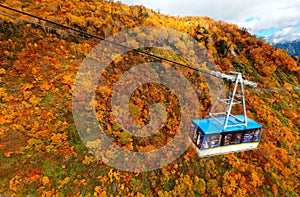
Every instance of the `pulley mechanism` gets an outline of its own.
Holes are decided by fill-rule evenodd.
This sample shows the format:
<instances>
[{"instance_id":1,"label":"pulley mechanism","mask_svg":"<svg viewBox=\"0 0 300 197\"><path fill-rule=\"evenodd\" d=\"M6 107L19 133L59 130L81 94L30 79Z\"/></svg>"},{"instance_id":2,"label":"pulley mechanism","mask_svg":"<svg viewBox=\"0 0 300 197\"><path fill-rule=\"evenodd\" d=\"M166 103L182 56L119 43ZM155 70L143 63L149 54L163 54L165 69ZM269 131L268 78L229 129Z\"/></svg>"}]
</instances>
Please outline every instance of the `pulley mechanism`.
<instances>
[{"instance_id":1,"label":"pulley mechanism","mask_svg":"<svg viewBox=\"0 0 300 197\"><path fill-rule=\"evenodd\" d=\"M257 87L257 84L243 79L241 72L231 72L228 74L221 73L219 72L211 71L210 74L224 80L224 85L218 95L209 113L210 117L212 118L222 125L224 130L229 127L243 126L247 126L247 119L245 99L245 93L244 86ZM237 117L233 112L233 105L240 105L241 107L243 116ZM237 121L233 124L227 124L231 116Z\"/></svg>"}]
</instances>

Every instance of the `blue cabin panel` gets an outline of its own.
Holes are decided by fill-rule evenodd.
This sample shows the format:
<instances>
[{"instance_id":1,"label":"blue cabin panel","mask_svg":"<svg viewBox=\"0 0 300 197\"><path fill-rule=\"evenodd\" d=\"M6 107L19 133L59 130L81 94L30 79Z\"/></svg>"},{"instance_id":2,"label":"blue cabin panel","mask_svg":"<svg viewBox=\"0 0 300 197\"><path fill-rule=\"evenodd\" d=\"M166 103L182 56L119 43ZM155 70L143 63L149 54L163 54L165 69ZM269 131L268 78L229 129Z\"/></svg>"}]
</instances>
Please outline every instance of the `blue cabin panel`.
<instances>
[{"instance_id":1,"label":"blue cabin panel","mask_svg":"<svg viewBox=\"0 0 300 197\"><path fill-rule=\"evenodd\" d=\"M244 130L251 130L259 128L263 128L262 127L260 124L253 120L249 118L247 118L247 126L233 126L241 123L233 117L230 116L228 122L228 126L232 126L233 127L228 127L224 130L223 131L223 126L213 119L212 118L198 119L192 121L195 126L201 129L204 133L204 134L208 134L223 133L232 132ZM243 119L243 116L241 115L236 116L241 119ZM222 121L226 118L224 117L220 117L220 121Z\"/></svg>"},{"instance_id":2,"label":"blue cabin panel","mask_svg":"<svg viewBox=\"0 0 300 197\"><path fill-rule=\"evenodd\" d=\"M243 143L254 142L259 142L260 139L262 126L253 120L247 117L247 126L236 126L228 127L224 130L222 125L215 120L211 118L207 118L205 119L198 119L192 121L192 126L190 136L192 140L197 146L200 150L218 147L221 146L226 146ZM229 125L240 124L234 117L230 117L228 123ZM242 116L237 118L243 118Z\"/></svg>"}]
</instances>

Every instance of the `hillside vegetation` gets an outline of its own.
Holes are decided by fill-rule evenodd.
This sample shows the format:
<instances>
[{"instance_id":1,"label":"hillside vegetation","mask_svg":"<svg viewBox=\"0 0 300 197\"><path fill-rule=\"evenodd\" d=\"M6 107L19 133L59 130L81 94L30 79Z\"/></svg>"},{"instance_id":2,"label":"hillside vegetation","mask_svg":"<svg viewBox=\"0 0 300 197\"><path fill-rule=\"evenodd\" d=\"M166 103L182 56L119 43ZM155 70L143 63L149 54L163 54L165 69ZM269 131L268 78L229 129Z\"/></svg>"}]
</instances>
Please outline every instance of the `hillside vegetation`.
<instances>
[{"instance_id":1,"label":"hillside vegetation","mask_svg":"<svg viewBox=\"0 0 300 197\"><path fill-rule=\"evenodd\" d=\"M199 159L192 147L172 163L160 169L141 173L124 172L110 167L99 161L85 148L76 130L72 114L72 95L76 73L80 64L90 51L99 41L47 23L0 8L0 100L0 196L179 196L298 196L300 192L300 160L299 156L300 104L300 65L283 50L277 49L252 35L242 28L205 17L175 17L163 15L141 6L130 7L116 2L89 0L62 1L58 0L0 0L1 3L101 37L108 37L125 29L144 26L156 26L172 28L190 35L206 49L220 71L239 71L249 80L258 83L258 89L246 89L247 115L263 125L262 139L257 150L216 156ZM131 99L134 119L140 124L145 124L148 120L149 103L158 102L164 103L169 112L167 125L159 138L143 139L136 139L116 125L109 104L113 85L129 66L153 60L149 57L131 51L116 59L109 67L105 76L102 76L104 82L97 90L97 116L102 127L115 143L129 150L142 151L152 150L170 141L176 132L178 114L176 108L178 101L171 90L154 84L144 85L134 92ZM199 117L206 117L211 105L206 85L201 74L184 68L176 68L186 76L199 94L200 107ZM185 60L160 51L144 49L178 61L185 62ZM4 15L3 13L16 16L16 18ZM42 23L43 26L27 22ZM174 66L164 62L165 66Z\"/></svg>"}]
</instances>

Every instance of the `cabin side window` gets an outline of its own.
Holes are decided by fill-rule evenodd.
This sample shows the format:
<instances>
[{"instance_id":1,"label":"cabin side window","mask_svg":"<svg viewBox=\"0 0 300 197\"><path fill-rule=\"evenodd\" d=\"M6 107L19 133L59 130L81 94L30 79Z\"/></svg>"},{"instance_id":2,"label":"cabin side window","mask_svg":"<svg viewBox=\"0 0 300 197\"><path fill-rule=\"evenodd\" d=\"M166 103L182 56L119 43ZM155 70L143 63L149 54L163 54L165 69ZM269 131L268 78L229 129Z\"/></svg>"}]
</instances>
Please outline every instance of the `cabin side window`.
<instances>
[{"instance_id":1,"label":"cabin side window","mask_svg":"<svg viewBox=\"0 0 300 197\"><path fill-rule=\"evenodd\" d=\"M196 126L193 124L191 124L190 133L190 137L192 140L193 142L194 140L194 134L197 132L194 130L197 130Z\"/></svg>"},{"instance_id":2,"label":"cabin side window","mask_svg":"<svg viewBox=\"0 0 300 197\"><path fill-rule=\"evenodd\" d=\"M224 145L227 146L225 145L230 145L232 140L234 139L232 138L234 138L232 133L228 133L224 135Z\"/></svg>"},{"instance_id":3,"label":"cabin side window","mask_svg":"<svg viewBox=\"0 0 300 197\"><path fill-rule=\"evenodd\" d=\"M231 133L227 133L223 134L224 136L224 141L222 145L226 146L229 145L238 144L242 142L243 131L236 131L238 132Z\"/></svg>"},{"instance_id":4,"label":"cabin side window","mask_svg":"<svg viewBox=\"0 0 300 197\"><path fill-rule=\"evenodd\" d=\"M203 139L203 135L198 129L197 134L197 136L196 145L200 148L202 144Z\"/></svg>"},{"instance_id":5,"label":"cabin side window","mask_svg":"<svg viewBox=\"0 0 300 197\"><path fill-rule=\"evenodd\" d=\"M246 143L249 142L258 142L260 139L261 132L261 128L257 128L257 129L246 130L244 133L243 137L243 141L241 141Z\"/></svg>"},{"instance_id":6,"label":"cabin side window","mask_svg":"<svg viewBox=\"0 0 300 197\"><path fill-rule=\"evenodd\" d=\"M222 135L218 134L209 134L205 136L204 142L202 147L203 149L212 148L220 146L221 137L220 136Z\"/></svg>"},{"instance_id":7,"label":"cabin side window","mask_svg":"<svg viewBox=\"0 0 300 197\"><path fill-rule=\"evenodd\" d=\"M190 137L195 144L200 148L202 144L203 136L202 134L196 126L192 124L190 132Z\"/></svg>"},{"instance_id":8,"label":"cabin side window","mask_svg":"<svg viewBox=\"0 0 300 197\"><path fill-rule=\"evenodd\" d=\"M243 142L247 143L248 142L258 142L260 138L261 129L259 128L255 129L253 129L245 131L243 138Z\"/></svg>"},{"instance_id":9,"label":"cabin side window","mask_svg":"<svg viewBox=\"0 0 300 197\"><path fill-rule=\"evenodd\" d=\"M237 133L236 132L234 144L238 144L242 142L242 132L241 131Z\"/></svg>"},{"instance_id":10,"label":"cabin side window","mask_svg":"<svg viewBox=\"0 0 300 197\"><path fill-rule=\"evenodd\" d=\"M196 126L193 124L192 123L190 133L190 137L194 143L195 142L197 141L197 130L198 130Z\"/></svg>"},{"instance_id":11,"label":"cabin side window","mask_svg":"<svg viewBox=\"0 0 300 197\"><path fill-rule=\"evenodd\" d=\"M254 130L253 141L254 142L258 142L260 140L261 130L262 129L258 128Z\"/></svg>"}]
</instances>

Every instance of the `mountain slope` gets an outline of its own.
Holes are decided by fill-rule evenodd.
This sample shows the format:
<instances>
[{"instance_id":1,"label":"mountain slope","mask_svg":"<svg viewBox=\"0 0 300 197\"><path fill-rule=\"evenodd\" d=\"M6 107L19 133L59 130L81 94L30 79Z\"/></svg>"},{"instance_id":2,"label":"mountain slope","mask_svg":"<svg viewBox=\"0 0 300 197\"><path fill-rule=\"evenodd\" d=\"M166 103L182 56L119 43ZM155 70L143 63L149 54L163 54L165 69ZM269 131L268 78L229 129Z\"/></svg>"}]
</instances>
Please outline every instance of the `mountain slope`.
<instances>
[{"instance_id":1,"label":"mountain slope","mask_svg":"<svg viewBox=\"0 0 300 197\"><path fill-rule=\"evenodd\" d=\"M300 66L283 50L277 49L236 26L204 17L185 17L181 18L161 15L141 6L129 7L116 2L94 1L19 1L2 1L4 4L103 37L108 37L127 28L146 26L158 26L172 28L190 35L208 50L209 54L221 71L240 71L249 80L257 82L260 89L246 90L247 98L248 116L261 123L264 128L261 142L258 150L217 156L203 159L198 158L193 150L189 149L179 158L164 168L142 173L125 172L111 168L96 159L84 146L76 130L72 114L72 103L73 83L79 66L90 50L100 42L95 39L87 39L71 31L30 24L24 20L38 21L0 8L1 12L19 16L15 19L1 14L0 29L0 75L1 116L0 121L0 193L4 195L20 195L99 196L111 195L130 196L190 196L194 195L213 196L221 195L226 196L297 196L299 192L299 153L300 105L299 100ZM152 150L169 142L176 131L177 101L169 90L163 95L159 93L160 87L153 85L139 88L133 95L132 105L136 106L134 113L141 125L148 121L147 106L151 101L140 95L151 95L150 99L176 105L170 112L169 126L158 139L140 140L128 135L115 125L109 104L113 84L131 65L154 60L146 56L130 52L115 60L107 71L107 77L103 76L105 84L97 89L97 116L100 124L115 143L129 150L144 151ZM195 89L204 94L198 95L202 110L199 116L207 115L210 105L210 100L206 94L207 87L198 73L182 68L180 70L191 82ZM173 56L169 57L169 52L149 51L180 61L185 60Z\"/></svg>"},{"instance_id":2,"label":"mountain slope","mask_svg":"<svg viewBox=\"0 0 300 197\"><path fill-rule=\"evenodd\" d=\"M296 41L298 40L295 41L286 43L278 43L273 46L275 46L279 48L284 49L290 54L288 55L295 56L300 56L300 41Z\"/></svg>"}]
</instances>

